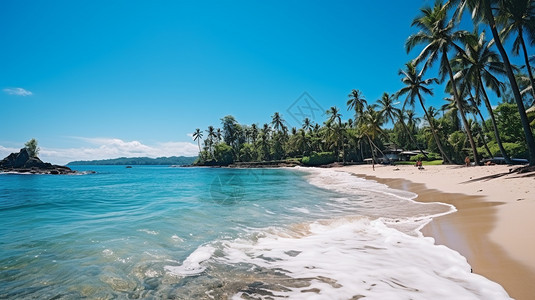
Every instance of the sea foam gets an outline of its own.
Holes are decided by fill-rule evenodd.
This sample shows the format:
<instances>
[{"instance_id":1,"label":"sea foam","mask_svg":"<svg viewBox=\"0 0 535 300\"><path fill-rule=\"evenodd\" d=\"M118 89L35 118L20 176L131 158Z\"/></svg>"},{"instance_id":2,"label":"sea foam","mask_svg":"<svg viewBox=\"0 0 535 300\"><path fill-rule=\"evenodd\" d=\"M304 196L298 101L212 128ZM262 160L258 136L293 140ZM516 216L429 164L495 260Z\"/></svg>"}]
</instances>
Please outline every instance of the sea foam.
<instances>
[{"instance_id":1,"label":"sea foam","mask_svg":"<svg viewBox=\"0 0 535 300\"><path fill-rule=\"evenodd\" d=\"M207 272L209 277L224 277L228 286L239 286L232 297L236 299L250 298L259 299L270 298L311 299L479 299L509 299L508 294L500 285L472 272L465 258L457 252L444 246L434 245L434 239L420 235L419 229L434 217L456 211L453 206L437 203L420 203L412 200L418 195L408 192L395 190L376 182L362 179L343 172L328 170L311 170L308 179L310 183L323 188L334 190L346 196L334 199L339 210L350 205L359 206L360 216L351 209L349 215L323 219L311 222L295 224L286 228L270 228L238 238L217 241L203 245L195 251L178 267L169 266L165 269L175 275L189 276ZM225 275L214 274L223 268ZM209 290L208 295L217 291ZM239 283L228 283L235 280Z\"/></svg>"}]
</instances>

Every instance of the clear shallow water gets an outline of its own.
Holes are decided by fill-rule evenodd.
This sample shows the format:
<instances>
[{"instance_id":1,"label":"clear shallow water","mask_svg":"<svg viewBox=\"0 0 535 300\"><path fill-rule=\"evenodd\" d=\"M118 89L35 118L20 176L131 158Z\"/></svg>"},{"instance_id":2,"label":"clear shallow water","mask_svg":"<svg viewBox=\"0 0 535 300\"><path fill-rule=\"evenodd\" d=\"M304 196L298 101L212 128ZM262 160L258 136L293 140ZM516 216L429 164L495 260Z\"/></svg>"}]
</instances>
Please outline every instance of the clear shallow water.
<instances>
[{"instance_id":1,"label":"clear shallow water","mask_svg":"<svg viewBox=\"0 0 535 300\"><path fill-rule=\"evenodd\" d=\"M90 166L97 174L66 176L2 174L0 180L0 298L156 298L199 299L243 298L264 299L280 297L308 299L348 299L354 297L411 299L447 298L453 295L458 299L505 299L507 295L500 286L470 272L470 268L463 257L448 248L434 245L432 239L419 236L418 229L434 216L450 212L452 207L438 204L423 204L410 201L416 195L389 189L382 185L339 172L278 169L250 170L154 167Z\"/></svg>"}]
</instances>

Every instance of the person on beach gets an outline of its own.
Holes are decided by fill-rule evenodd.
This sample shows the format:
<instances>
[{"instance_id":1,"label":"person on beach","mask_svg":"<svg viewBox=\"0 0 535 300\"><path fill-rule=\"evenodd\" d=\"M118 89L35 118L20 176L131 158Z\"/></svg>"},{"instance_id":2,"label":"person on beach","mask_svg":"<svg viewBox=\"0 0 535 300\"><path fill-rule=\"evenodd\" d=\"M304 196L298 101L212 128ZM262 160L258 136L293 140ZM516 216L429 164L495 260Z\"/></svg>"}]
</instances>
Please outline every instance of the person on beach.
<instances>
[{"instance_id":1,"label":"person on beach","mask_svg":"<svg viewBox=\"0 0 535 300\"><path fill-rule=\"evenodd\" d=\"M421 170L423 169L423 165L421 160L419 159L416 163L416 165L420 171Z\"/></svg>"},{"instance_id":2,"label":"person on beach","mask_svg":"<svg viewBox=\"0 0 535 300\"><path fill-rule=\"evenodd\" d=\"M467 168L470 164L470 159L467 155L465 158L465 164Z\"/></svg>"}]
</instances>

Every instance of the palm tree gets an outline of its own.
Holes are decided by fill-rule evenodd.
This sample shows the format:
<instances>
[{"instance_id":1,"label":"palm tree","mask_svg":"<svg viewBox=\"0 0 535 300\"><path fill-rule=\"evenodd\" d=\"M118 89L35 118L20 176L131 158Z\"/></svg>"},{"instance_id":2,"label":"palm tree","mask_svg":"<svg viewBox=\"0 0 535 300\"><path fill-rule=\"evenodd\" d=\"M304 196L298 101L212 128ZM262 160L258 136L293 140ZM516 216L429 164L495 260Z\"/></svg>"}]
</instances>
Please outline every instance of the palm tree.
<instances>
[{"instance_id":1,"label":"palm tree","mask_svg":"<svg viewBox=\"0 0 535 300\"><path fill-rule=\"evenodd\" d=\"M217 136L214 127L210 125L208 128L207 133L208 133L207 140L210 152L212 153L212 147Z\"/></svg>"},{"instance_id":2,"label":"palm tree","mask_svg":"<svg viewBox=\"0 0 535 300\"><path fill-rule=\"evenodd\" d=\"M307 130L309 132L312 130L313 126L311 120L307 117L306 117L303 122L302 128L305 130Z\"/></svg>"},{"instance_id":3,"label":"palm tree","mask_svg":"<svg viewBox=\"0 0 535 300\"><path fill-rule=\"evenodd\" d=\"M197 141L198 143L199 151L199 155L201 152L200 143L200 139L201 141L203 134L202 132L198 127L193 134L192 136L193 136L194 141Z\"/></svg>"},{"instance_id":4,"label":"palm tree","mask_svg":"<svg viewBox=\"0 0 535 300\"><path fill-rule=\"evenodd\" d=\"M354 123L358 125L359 118L362 113L363 113L364 109L367 104L367 102L365 99L363 93L358 90L353 89L349 95L348 94L349 99L347 103L348 110L353 110L355 114L354 119Z\"/></svg>"},{"instance_id":5,"label":"palm tree","mask_svg":"<svg viewBox=\"0 0 535 300\"><path fill-rule=\"evenodd\" d=\"M217 144L218 143L220 143L222 139L222 132L221 128L217 128L216 133Z\"/></svg>"},{"instance_id":6,"label":"palm tree","mask_svg":"<svg viewBox=\"0 0 535 300\"><path fill-rule=\"evenodd\" d=\"M366 136L370 146L372 154L372 160L375 164L375 148L381 153L383 157L386 157L380 149L373 141L380 135L384 134L381 127L384 123L384 117L381 111L377 111L377 105L373 104L374 105L368 105L366 109L363 113L359 128L362 135Z\"/></svg>"},{"instance_id":7,"label":"palm tree","mask_svg":"<svg viewBox=\"0 0 535 300\"><path fill-rule=\"evenodd\" d=\"M274 129L279 132L279 131L284 129L285 128L284 121L281 116L278 112L275 112L273 116L272 115L272 120L271 124L272 124Z\"/></svg>"},{"instance_id":8,"label":"palm tree","mask_svg":"<svg viewBox=\"0 0 535 300\"><path fill-rule=\"evenodd\" d=\"M516 81L514 72L508 56L502 43L497 29L496 20L494 16L493 10L497 8L495 5L504 0L499 1L495 0L449 0L447 6L452 7L456 7L456 15L461 16L464 9L467 5L471 9L474 23L476 23L481 21L489 25L494 39L494 42L502 58L507 76L509 80L514 98L519 112L529 154L529 159L530 165L535 165L535 141L529 122L526 111L518 85Z\"/></svg>"},{"instance_id":9,"label":"palm tree","mask_svg":"<svg viewBox=\"0 0 535 300\"><path fill-rule=\"evenodd\" d=\"M343 153L343 149L340 152L340 148L342 145L342 149L343 147L343 131L341 119L341 113L340 115L339 110L336 106L332 106L329 110L326 111L326 113L329 117L329 118L326 122L326 124L332 125L334 122L335 126L332 126L333 130L333 132L336 138L337 151L338 155L341 152ZM343 154L342 156L343 158L344 163L345 161L345 155Z\"/></svg>"},{"instance_id":10,"label":"palm tree","mask_svg":"<svg viewBox=\"0 0 535 300\"><path fill-rule=\"evenodd\" d=\"M512 162L502 143L494 113L486 91L485 86L494 92L499 98L503 85L492 73L504 75L505 73L503 64L500 60L497 53L490 49L488 44L485 40L485 32L482 32L479 36L477 43L471 45L467 45L463 54L458 56L454 61L454 65L460 69L456 75L468 84L469 82L474 88L476 93L475 98L480 99L479 95L483 95L482 99L490 116L496 141L502 155L508 165Z\"/></svg>"},{"instance_id":11,"label":"palm tree","mask_svg":"<svg viewBox=\"0 0 535 300\"><path fill-rule=\"evenodd\" d=\"M450 165L452 163L451 159L446 154L441 143L433 123L426 108L421 94L424 93L432 96L434 92L426 86L439 81L436 78L422 79L423 75L422 72L418 72L414 63L415 62L407 62L405 70L400 70L399 74L403 76L401 80L405 86L396 93L396 98L407 93L407 97L403 106L404 108L407 104L413 108L417 97L421 106L430 125L432 134L442 156Z\"/></svg>"},{"instance_id":12,"label":"palm tree","mask_svg":"<svg viewBox=\"0 0 535 300\"><path fill-rule=\"evenodd\" d=\"M258 137L258 128L256 124L252 124L251 127L251 137L253 145L255 142L256 144L256 141Z\"/></svg>"},{"instance_id":13,"label":"palm tree","mask_svg":"<svg viewBox=\"0 0 535 300\"><path fill-rule=\"evenodd\" d=\"M535 100L535 82L529 60L524 37L525 32L528 36L532 45L535 39L535 2L531 0L507 0L505 1L501 1L501 3L497 18L497 22L505 27L501 30L501 34L504 40L516 32L516 37L513 43L513 53L518 56L520 47L522 47L525 62L532 90L533 96Z\"/></svg>"},{"instance_id":14,"label":"palm tree","mask_svg":"<svg viewBox=\"0 0 535 300\"><path fill-rule=\"evenodd\" d=\"M432 65L435 60L440 59L441 64L439 72L444 77L444 71L448 74L452 83L452 91L467 135L471 146L476 165L479 164L479 159L476 145L463 108L457 88L458 88L448 56L448 52L453 49L458 52L464 52L456 43L457 41L468 42L471 35L466 31L454 31L455 23L451 20L447 22L447 9L440 1L436 1L433 8L428 7L421 9L421 15L413 20L412 25L422 29L417 33L412 35L407 39L406 44L407 52L410 52L416 45L425 44L424 48L415 60L416 64L425 60L423 70Z\"/></svg>"},{"instance_id":15,"label":"palm tree","mask_svg":"<svg viewBox=\"0 0 535 300\"><path fill-rule=\"evenodd\" d=\"M395 102L395 95L389 95L388 93L384 92L381 98L377 101L381 107L381 112L387 121L391 121L393 124L399 121L404 129L407 133L411 141L419 150L427 159L427 156L415 141L411 133L407 127L403 119L402 114L402 110L393 106L395 105L394 100Z\"/></svg>"}]
</instances>

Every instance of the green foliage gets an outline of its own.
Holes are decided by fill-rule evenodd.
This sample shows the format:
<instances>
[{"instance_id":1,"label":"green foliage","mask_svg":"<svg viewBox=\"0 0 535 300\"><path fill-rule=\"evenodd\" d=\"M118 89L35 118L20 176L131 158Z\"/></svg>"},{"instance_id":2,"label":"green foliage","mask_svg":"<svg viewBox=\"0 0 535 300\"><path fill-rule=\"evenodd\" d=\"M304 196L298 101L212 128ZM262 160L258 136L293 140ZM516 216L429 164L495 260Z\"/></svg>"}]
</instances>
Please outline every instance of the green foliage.
<instances>
[{"instance_id":1,"label":"green foliage","mask_svg":"<svg viewBox=\"0 0 535 300\"><path fill-rule=\"evenodd\" d=\"M427 165L441 165L443 164L443 160L439 159L438 160L424 161L422 161L422 165L426 166ZM415 165L415 162L413 161L400 161L395 163L397 165Z\"/></svg>"},{"instance_id":2,"label":"green foliage","mask_svg":"<svg viewBox=\"0 0 535 300\"><path fill-rule=\"evenodd\" d=\"M214 151L214 155L216 162L220 165L228 165L234 162L233 150L232 147L223 142L216 145L215 144Z\"/></svg>"},{"instance_id":3,"label":"green foliage","mask_svg":"<svg viewBox=\"0 0 535 300\"><path fill-rule=\"evenodd\" d=\"M329 164L335 162L336 158L334 154L331 152L322 152L318 153L312 153L312 155L303 157L302 162L305 165L313 166Z\"/></svg>"},{"instance_id":4,"label":"green foliage","mask_svg":"<svg viewBox=\"0 0 535 300\"><path fill-rule=\"evenodd\" d=\"M521 143L503 143L503 145L506 151L511 157L516 158L527 158L527 149L525 145ZM501 157L502 155L496 142L492 142L488 143L488 146L491 152L494 157ZM484 152L484 148L479 146L478 151Z\"/></svg>"},{"instance_id":5,"label":"green foliage","mask_svg":"<svg viewBox=\"0 0 535 300\"><path fill-rule=\"evenodd\" d=\"M410 157L410 161L413 162L415 162L419 160L423 161L427 161L431 162L432 161L441 160L441 158L439 154L435 153L430 153L427 155L427 159L426 159L425 155L421 154L421 153L414 156Z\"/></svg>"},{"instance_id":6,"label":"green foliage","mask_svg":"<svg viewBox=\"0 0 535 300\"><path fill-rule=\"evenodd\" d=\"M37 157L38 153L39 153L40 149L38 146L38 143L36 139L34 138L32 138L32 139L25 143L25 147L27 150L31 158L32 157Z\"/></svg>"},{"instance_id":7,"label":"green foliage","mask_svg":"<svg viewBox=\"0 0 535 300\"><path fill-rule=\"evenodd\" d=\"M245 162L250 162L256 160L257 155L255 151L254 147L252 144L246 143L248 144L243 144L240 150L240 161Z\"/></svg>"},{"instance_id":8,"label":"green foliage","mask_svg":"<svg viewBox=\"0 0 535 300\"><path fill-rule=\"evenodd\" d=\"M502 103L495 109L495 114L498 128L500 132L503 142L510 142L525 141L524 133L520 119L520 115L517 108L516 104Z\"/></svg>"}]
</instances>

